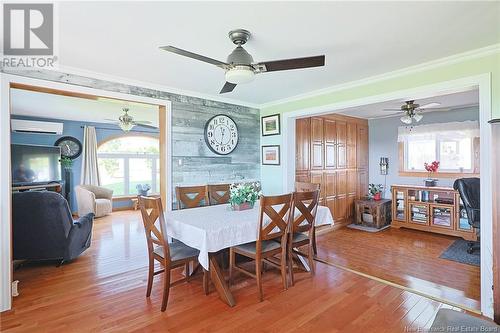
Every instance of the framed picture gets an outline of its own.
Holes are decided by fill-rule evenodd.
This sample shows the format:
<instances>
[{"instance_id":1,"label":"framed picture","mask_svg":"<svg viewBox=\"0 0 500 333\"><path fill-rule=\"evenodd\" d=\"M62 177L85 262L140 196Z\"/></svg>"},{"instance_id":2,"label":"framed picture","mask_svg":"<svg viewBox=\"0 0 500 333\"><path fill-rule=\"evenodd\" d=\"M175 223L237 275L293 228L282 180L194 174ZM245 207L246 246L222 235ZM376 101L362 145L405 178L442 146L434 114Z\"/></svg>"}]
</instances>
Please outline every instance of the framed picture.
<instances>
[{"instance_id":1,"label":"framed picture","mask_svg":"<svg viewBox=\"0 0 500 333\"><path fill-rule=\"evenodd\" d=\"M262 164L265 165L280 165L280 146L278 145L265 145L267 146L262 146Z\"/></svg>"},{"instance_id":2,"label":"framed picture","mask_svg":"<svg viewBox=\"0 0 500 333\"><path fill-rule=\"evenodd\" d=\"M280 135L280 115L278 114L274 114L276 115L265 116L261 118L262 126L262 136Z\"/></svg>"}]
</instances>

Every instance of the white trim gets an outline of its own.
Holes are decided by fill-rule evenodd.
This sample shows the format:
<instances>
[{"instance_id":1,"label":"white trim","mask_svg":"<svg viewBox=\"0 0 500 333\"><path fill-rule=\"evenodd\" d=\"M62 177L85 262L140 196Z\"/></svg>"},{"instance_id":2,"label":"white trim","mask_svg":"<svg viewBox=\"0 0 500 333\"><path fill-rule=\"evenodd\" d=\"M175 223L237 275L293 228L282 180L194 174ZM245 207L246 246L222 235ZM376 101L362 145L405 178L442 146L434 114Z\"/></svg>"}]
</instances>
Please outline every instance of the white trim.
<instances>
[{"instance_id":1,"label":"white trim","mask_svg":"<svg viewBox=\"0 0 500 333\"><path fill-rule=\"evenodd\" d=\"M61 65L56 69L54 71L63 73L76 75L94 79L98 79L106 81L115 82L121 84L136 86L143 88L151 89L169 93L194 97L209 100L253 108L259 108L259 104L237 100L217 95L207 94L189 90L185 90L163 85L138 80L134 80L129 78L91 71L68 66Z\"/></svg>"},{"instance_id":2,"label":"white trim","mask_svg":"<svg viewBox=\"0 0 500 333\"><path fill-rule=\"evenodd\" d=\"M282 104L327 94L339 91L353 88L399 77L424 71L473 59L480 58L500 52L500 43L481 48L430 61L390 72L340 84L302 94L265 103L260 104L258 108L263 109ZM399 96L403 98L408 96Z\"/></svg>"},{"instance_id":3,"label":"white trim","mask_svg":"<svg viewBox=\"0 0 500 333\"><path fill-rule=\"evenodd\" d=\"M282 158L283 192L293 192L295 176L295 119L303 117L328 113L335 113L343 109L387 101L408 96L415 96L421 98L444 94L461 89L479 88L480 138L480 154L481 194L482 198L493 198L492 191L492 167L491 126L488 122L491 118L491 73L484 74L402 90L376 95L364 97L359 99L335 103L327 105L282 113L283 124L282 139ZM488 267L493 268L492 243L492 200L481 200L481 299L481 311L485 316L493 318L493 293L492 289L493 277L493 271L487 272Z\"/></svg>"},{"instance_id":4,"label":"white trim","mask_svg":"<svg viewBox=\"0 0 500 333\"><path fill-rule=\"evenodd\" d=\"M1 84L0 115L0 214L1 221L0 226L0 242L1 246L0 259L0 311L10 310L12 304L11 299L12 263L11 258L11 207L10 164L10 103L9 96L11 83L16 83L36 86L111 98L127 100L135 102L152 104L165 107L167 114L166 142L165 149L166 166L167 172L166 179L167 189L165 210L172 209L172 126L172 113L171 102L167 100L127 94L63 83L49 81L14 75L2 73L0 73Z\"/></svg>"}]
</instances>

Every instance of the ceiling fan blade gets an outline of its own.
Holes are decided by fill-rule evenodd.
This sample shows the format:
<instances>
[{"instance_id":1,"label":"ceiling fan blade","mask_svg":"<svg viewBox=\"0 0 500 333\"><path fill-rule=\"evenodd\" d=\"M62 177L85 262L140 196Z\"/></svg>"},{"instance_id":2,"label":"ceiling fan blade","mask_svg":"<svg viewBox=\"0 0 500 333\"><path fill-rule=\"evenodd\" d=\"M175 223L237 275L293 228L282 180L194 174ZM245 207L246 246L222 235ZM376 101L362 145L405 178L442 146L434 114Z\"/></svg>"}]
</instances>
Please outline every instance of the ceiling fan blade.
<instances>
[{"instance_id":1,"label":"ceiling fan blade","mask_svg":"<svg viewBox=\"0 0 500 333\"><path fill-rule=\"evenodd\" d=\"M226 82L220 92L220 94L221 94L233 91L236 86L236 84L228 82Z\"/></svg>"},{"instance_id":2,"label":"ceiling fan blade","mask_svg":"<svg viewBox=\"0 0 500 333\"><path fill-rule=\"evenodd\" d=\"M188 51L178 48L168 45L170 46L166 46L160 47L160 49L180 55L188 57L197 60L215 65L223 69L227 69L229 66L229 64L220 61L207 57Z\"/></svg>"},{"instance_id":3,"label":"ceiling fan blade","mask_svg":"<svg viewBox=\"0 0 500 333\"><path fill-rule=\"evenodd\" d=\"M143 123L137 122L133 122L134 125L143 127L153 129L158 129L158 127L150 125Z\"/></svg>"},{"instance_id":4,"label":"ceiling fan blade","mask_svg":"<svg viewBox=\"0 0 500 333\"><path fill-rule=\"evenodd\" d=\"M388 111L392 112L396 111L403 112L405 111L400 109L401 108L397 109L396 108L394 109L384 109L381 111Z\"/></svg>"},{"instance_id":5,"label":"ceiling fan blade","mask_svg":"<svg viewBox=\"0 0 500 333\"><path fill-rule=\"evenodd\" d=\"M113 119L105 118L104 120L108 121L117 122L119 122L115 119Z\"/></svg>"},{"instance_id":6,"label":"ceiling fan blade","mask_svg":"<svg viewBox=\"0 0 500 333\"><path fill-rule=\"evenodd\" d=\"M133 122L139 124L139 123L144 124L152 124L152 122L150 121L134 120Z\"/></svg>"},{"instance_id":7,"label":"ceiling fan blade","mask_svg":"<svg viewBox=\"0 0 500 333\"><path fill-rule=\"evenodd\" d=\"M418 109L422 109L433 108L441 105L441 103L433 102L431 103L426 104L418 107L420 108Z\"/></svg>"},{"instance_id":8,"label":"ceiling fan blade","mask_svg":"<svg viewBox=\"0 0 500 333\"><path fill-rule=\"evenodd\" d=\"M322 56L318 56L299 58L289 59L273 61L263 62L253 65L261 72L267 72L276 71L297 69L324 66L325 64L325 55L320 55Z\"/></svg>"}]
</instances>

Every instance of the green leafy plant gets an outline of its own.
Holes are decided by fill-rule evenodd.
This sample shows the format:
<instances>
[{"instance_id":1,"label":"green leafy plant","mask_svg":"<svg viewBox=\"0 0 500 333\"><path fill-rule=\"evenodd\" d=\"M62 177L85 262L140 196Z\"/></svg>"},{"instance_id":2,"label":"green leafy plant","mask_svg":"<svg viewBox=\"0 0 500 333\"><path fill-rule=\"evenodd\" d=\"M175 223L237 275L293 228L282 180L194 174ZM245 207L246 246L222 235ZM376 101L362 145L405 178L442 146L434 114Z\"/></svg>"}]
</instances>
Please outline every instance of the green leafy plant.
<instances>
[{"instance_id":1,"label":"green leafy plant","mask_svg":"<svg viewBox=\"0 0 500 333\"><path fill-rule=\"evenodd\" d=\"M68 157L62 157L61 160L61 166L65 169L71 169L73 165L73 160Z\"/></svg>"},{"instance_id":2,"label":"green leafy plant","mask_svg":"<svg viewBox=\"0 0 500 333\"><path fill-rule=\"evenodd\" d=\"M383 185L381 184L374 184L370 183L369 186L368 192L370 197L372 197L376 195L378 193L382 193L383 189Z\"/></svg>"},{"instance_id":3,"label":"green leafy plant","mask_svg":"<svg viewBox=\"0 0 500 333\"><path fill-rule=\"evenodd\" d=\"M232 184L230 187L230 196L229 203L232 205L240 205L244 203L250 203L252 206L261 195L261 191L259 189L261 184L255 183L249 183L247 184Z\"/></svg>"}]
</instances>

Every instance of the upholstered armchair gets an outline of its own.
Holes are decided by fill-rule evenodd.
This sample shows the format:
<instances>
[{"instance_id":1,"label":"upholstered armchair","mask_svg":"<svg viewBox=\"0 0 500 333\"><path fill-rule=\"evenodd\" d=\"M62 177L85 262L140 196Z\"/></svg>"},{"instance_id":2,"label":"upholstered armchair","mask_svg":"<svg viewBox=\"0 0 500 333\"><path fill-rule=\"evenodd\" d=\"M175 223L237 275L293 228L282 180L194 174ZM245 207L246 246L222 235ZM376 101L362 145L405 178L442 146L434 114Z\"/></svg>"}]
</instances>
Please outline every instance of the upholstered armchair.
<instances>
[{"instance_id":1,"label":"upholstered armchair","mask_svg":"<svg viewBox=\"0 0 500 333\"><path fill-rule=\"evenodd\" d=\"M78 215L83 216L89 213L93 213L96 218L101 217L107 215L112 212L112 201L113 191L99 186L89 185L80 185L75 188L77 204L78 208Z\"/></svg>"},{"instance_id":2,"label":"upholstered armchair","mask_svg":"<svg viewBox=\"0 0 500 333\"><path fill-rule=\"evenodd\" d=\"M47 191L30 191L26 192L13 193L12 197L13 255L13 260L59 260L60 262L73 260L90 247L94 215L90 213L82 216L77 220L73 220L67 201L59 193Z\"/></svg>"}]
</instances>

